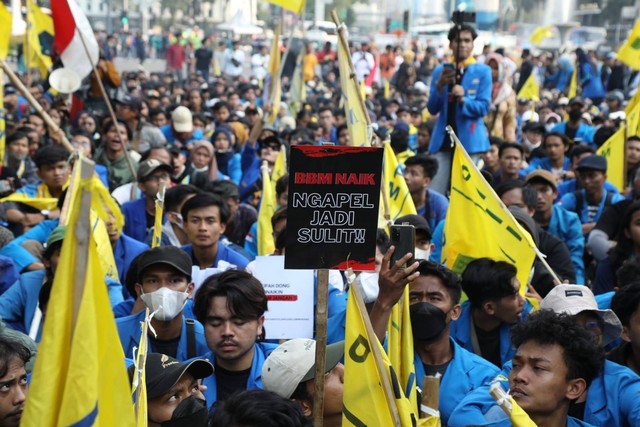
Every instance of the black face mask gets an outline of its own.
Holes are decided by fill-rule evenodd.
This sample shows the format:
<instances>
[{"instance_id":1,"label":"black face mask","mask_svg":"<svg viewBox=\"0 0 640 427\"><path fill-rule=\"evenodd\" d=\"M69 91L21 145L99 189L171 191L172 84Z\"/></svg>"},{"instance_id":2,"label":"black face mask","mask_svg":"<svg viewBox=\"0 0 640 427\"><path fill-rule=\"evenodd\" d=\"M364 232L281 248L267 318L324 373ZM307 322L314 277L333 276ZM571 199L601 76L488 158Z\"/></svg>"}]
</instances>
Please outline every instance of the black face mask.
<instances>
[{"instance_id":1,"label":"black face mask","mask_svg":"<svg viewBox=\"0 0 640 427\"><path fill-rule=\"evenodd\" d=\"M206 427L208 423L208 412L205 400L199 399L194 396L190 396L179 404L174 411L171 420L161 423L161 427Z\"/></svg>"},{"instance_id":2,"label":"black face mask","mask_svg":"<svg viewBox=\"0 0 640 427\"><path fill-rule=\"evenodd\" d=\"M216 152L215 155L217 164L219 171L228 176L228 164L234 154L231 148L228 152Z\"/></svg>"},{"instance_id":3,"label":"black face mask","mask_svg":"<svg viewBox=\"0 0 640 427\"><path fill-rule=\"evenodd\" d=\"M582 112L579 110L570 110L569 113L569 120L575 122L580 120L582 116Z\"/></svg>"},{"instance_id":4,"label":"black face mask","mask_svg":"<svg viewBox=\"0 0 640 427\"><path fill-rule=\"evenodd\" d=\"M410 305L410 314L412 327L413 337L415 341L424 342L431 342L439 338L446 328L446 314L436 306L429 303L424 302Z\"/></svg>"}]
</instances>

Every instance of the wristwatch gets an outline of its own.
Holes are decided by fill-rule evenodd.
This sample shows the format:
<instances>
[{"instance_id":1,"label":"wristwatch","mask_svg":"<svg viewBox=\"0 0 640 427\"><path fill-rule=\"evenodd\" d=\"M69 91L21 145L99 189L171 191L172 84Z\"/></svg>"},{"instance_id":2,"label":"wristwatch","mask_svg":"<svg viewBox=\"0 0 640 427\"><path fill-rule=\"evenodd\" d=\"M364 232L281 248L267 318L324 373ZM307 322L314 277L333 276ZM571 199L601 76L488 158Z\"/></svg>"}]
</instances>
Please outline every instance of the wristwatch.
<instances>
[{"instance_id":1,"label":"wristwatch","mask_svg":"<svg viewBox=\"0 0 640 427\"><path fill-rule=\"evenodd\" d=\"M43 210L42 209L40 213L44 216L45 219L49 219L49 217L50 211L46 209Z\"/></svg>"}]
</instances>

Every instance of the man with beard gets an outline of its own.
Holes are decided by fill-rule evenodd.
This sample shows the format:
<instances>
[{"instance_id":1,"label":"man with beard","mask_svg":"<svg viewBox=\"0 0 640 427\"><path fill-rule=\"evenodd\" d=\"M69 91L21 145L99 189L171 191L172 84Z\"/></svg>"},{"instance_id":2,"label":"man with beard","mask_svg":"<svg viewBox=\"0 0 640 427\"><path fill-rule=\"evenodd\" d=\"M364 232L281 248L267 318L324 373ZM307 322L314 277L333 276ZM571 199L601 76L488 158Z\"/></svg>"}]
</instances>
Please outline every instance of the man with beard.
<instances>
[{"instance_id":1,"label":"man with beard","mask_svg":"<svg viewBox=\"0 0 640 427\"><path fill-rule=\"evenodd\" d=\"M408 254L394 264L390 265L390 259L394 249L390 249L383 258L379 283L380 290L370 315L373 328L381 342L385 339L387 326L392 308L401 298L406 283L409 283L409 296L412 328L414 340L414 364L418 387L422 387L424 375L436 376L440 374L439 409L443 425L447 424L449 415L466 394L483 384L498 372L498 368L482 358L466 350L450 337L450 327L452 322L458 319L461 313L460 299L462 291L459 277L449 269L437 263L422 260L405 269L399 267L409 260Z\"/></svg>"}]
</instances>

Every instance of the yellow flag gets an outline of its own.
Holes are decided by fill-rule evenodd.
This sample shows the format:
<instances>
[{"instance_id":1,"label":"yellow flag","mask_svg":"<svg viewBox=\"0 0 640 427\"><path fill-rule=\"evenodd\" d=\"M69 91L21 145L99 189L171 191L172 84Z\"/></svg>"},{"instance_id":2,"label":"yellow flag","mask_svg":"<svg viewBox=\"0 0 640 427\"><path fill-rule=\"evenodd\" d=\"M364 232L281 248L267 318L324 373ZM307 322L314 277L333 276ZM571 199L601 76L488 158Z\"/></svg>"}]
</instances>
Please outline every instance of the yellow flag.
<instances>
[{"instance_id":1,"label":"yellow flag","mask_svg":"<svg viewBox=\"0 0 640 427\"><path fill-rule=\"evenodd\" d=\"M164 203L164 199L165 189L163 184L162 187L156 199L155 204L155 210L154 229L152 239L152 248L158 247L161 245L162 233L162 223Z\"/></svg>"},{"instance_id":2,"label":"yellow flag","mask_svg":"<svg viewBox=\"0 0 640 427\"><path fill-rule=\"evenodd\" d=\"M12 202L25 204L39 210L55 210L57 206L58 199L54 198L44 198L40 197L32 198L25 194L21 193L14 193L10 195L1 199L0 198L0 202Z\"/></svg>"},{"instance_id":3,"label":"yellow flag","mask_svg":"<svg viewBox=\"0 0 640 427\"><path fill-rule=\"evenodd\" d=\"M52 17L42 12L33 0L27 0L27 29L26 33L28 54L25 57L27 68L37 67L44 79L47 77L49 69L52 65L51 57L43 52L43 47L40 41L41 36L48 35L52 42L54 33L54 29Z\"/></svg>"},{"instance_id":4,"label":"yellow flag","mask_svg":"<svg viewBox=\"0 0 640 427\"><path fill-rule=\"evenodd\" d=\"M389 99L390 97L390 83L389 81L385 79L383 84L384 86L384 91L383 93L384 99Z\"/></svg>"},{"instance_id":5,"label":"yellow flag","mask_svg":"<svg viewBox=\"0 0 640 427\"><path fill-rule=\"evenodd\" d=\"M3 90L4 84L0 89L0 165L4 165L5 157L5 152L6 130L6 123L4 106L3 102L4 94ZM2 70L0 73L0 82L2 82L3 76ZM4 8L4 6L0 6L0 9Z\"/></svg>"},{"instance_id":6,"label":"yellow flag","mask_svg":"<svg viewBox=\"0 0 640 427\"><path fill-rule=\"evenodd\" d=\"M274 37L270 52L270 59L267 72L265 91L265 105L271 105L271 112L266 121L271 124L275 123L280 106L281 93L280 72L281 59L279 47L279 42L281 27L279 24L274 33Z\"/></svg>"},{"instance_id":7,"label":"yellow flag","mask_svg":"<svg viewBox=\"0 0 640 427\"><path fill-rule=\"evenodd\" d=\"M305 0L265 0L268 2L293 12L299 15L303 14L305 4Z\"/></svg>"},{"instance_id":8,"label":"yellow flag","mask_svg":"<svg viewBox=\"0 0 640 427\"><path fill-rule=\"evenodd\" d=\"M568 98L570 99L576 96L577 94L577 76L578 64L576 64L572 73L569 87L568 92Z\"/></svg>"},{"instance_id":9,"label":"yellow flag","mask_svg":"<svg viewBox=\"0 0 640 427\"><path fill-rule=\"evenodd\" d=\"M136 427L146 427L148 423L147 394L146 385L146 360L148 352L148 340L147 338L149 322L149 309L146 308L145 320L141 324L141 337L139 341L139 348L136 353L134 362L135 368L132 384L132 393L134 396L134 407L136 419Z\"/></svg>"},{"instance_id":10,"label":"yellow flag","mask_svg":"<svg viewBox=\"0 0 640 427\"><path fill-rule=\"evenodd\" d=\"M391 375L392 368L390 362L379 341L373 332L368 316L364 312L364 304L361 298L356 299L360 291L352 287L348 297L346 317L345 342L345 358L343 401L343 411L342 426L392 426L397 425L412 426L412 405L400 390L395 375ZM398 393L395 397L392 393L394 389Z\"/></svg>"},{"instance_id":11,"label":"yellow flag","mask_svg":"<svg viewBox=\"0 0 640 427\"><path fill-rule=\"evenodd\" d=\"M633 110L639 105L640 105L640 88L638 89L634 95L625 108L626 117L628 118L632 113Z\"/></svg>"},{"instance_id":12,"label":"yellow flag","mask_svg":"<svg viewBox=\"0 0 640 427\"><path fill-rule=\"evenodd\" d=\"M518 93L517 96L518 99L525 99L530 100L539 101L539 85L535 79L534 73L532 72Z\"/></svg>"},{"instance_id":13,"label":"yellow flag","mask_svg":"<svg viewBox=\"0 0 640 427\"><path fill-rule=\"evenodd\" d=\"M624 63L635 70L640 69L640 20L637 20L630 36L620 48L617 53L617 59Z\"/></svg>"},{"instance_id":14,"label":"yellow flag","mask_svg":"<svg viewBox=\"0 0 640 427\"><path fill-rule=\"evenodd\" d=\"M410 315L409 286L406 286L400 303L398 303L393 307L387 330L388 332L388 353L390 362L398 376L400 388L404 393L410 402L417 402L417 391L416 387L418 381L416 377L414 365L414 347ZM420 382L419 387L423 386ZM414 413L414 417L418 418Z\"/></svg>"},{"instance_id":15,"label":"yellow flag","mask_svg":"<svg viewBox=\"0 0 640 427\"><path fill-rule=\"evenodd\" d=\"M512 397L510 397L512 409L511 408L510 419L513 427L538 427L535 423L529 416L517 403Z\"/></svg>"},{"instance_id":16,"label":"yellow flag","mask_svg":"<svg viewBox=\"0 0 640 427\"><path fill-rule=\"evenodd\" d=\"M615 134L610 137L597 151L597 154L604 156L607 160L607 178L618 190L622 192L625 186L624 168L625 164L625 130L626 126L622 125Z\"/></svg>"},{"instance_id":17,"label":"yellow flag","mask_svg":"<svg viewBox=\"0 0 640 427\"><path fill-rule=\"evenodd\" d=\"M553 36L553 32L551 30L553 26L540 26L534 30L529 39L534 45L539 46L542 42L545 39Z\"/></svg>"},{"instance_id":18,"label":"yellow flag","mask_svg":"<svg viewBox=\"0 0 640 427\"><path fill-rule=\"evenodd\" d=\"M70 217L44 323L42 337L23 418L22 425L39 427L82 425L109 426L134 426L135 422L123 352L121 347L104 280L104 273L101 267L91 231L88 210L81 208L81 198L77 197L70 210ZM80 191L94 196L104 188L98 185L99 179L93 178L79 182ZM100 198L111 197L108 193Z\"/></svg>"},{"instance_id":19,"label":"yellow flag","mask_svg":"<svg viewBox=\"0 0 640 427\"><path fill-rule=\"evenodd\" d=\"M384 146L384 176L386 188L382 190L388 192L390 221L405 215L417 213L414 203L403 176L404 171L404 167L398 163L397 159L389 143L385 141ZM384 217L384 203L380 202L379 227L386 229L386 223Z\"/></svg>"},{"instance_id":20,"label":"yellow flag","mask_svg":"<svg viewBox=\"0 0 640 427\"><path fill-rule=\"evenodd\" d=\"M262 166L262 183L263 187L258 216L257 239L258 255L268 255L272 254L275 248L273 236L273 230L271 222L271 218L275 212L276 201L267 166Z\"/></svg>"},{"instance_id":21,"label":"yellow flag","mask_svg":"<svg viewBox=\"0 0 640 427\"><path fill-rule=\"evenodd\" d=\"M304 52L301 51L297 56L296 63L289 91L288 104L290 111L294 114L300 111L304 102L306 101L306 88L303 77L303 68Z\"/></svg>"},{"instance_id":22,"label":"yellow flag","mask_svg":"<svg viewBox=\"0 0 640 427\"><path fill-rule=\"evenodd\" d=\"M276 184L279 179L283 176L287 174L286 151L286 146L282 144L275 162L270 178L273 189L274 207L277 205L276 192Z\"/></svg>"},{"instance_id":23,"label":"yellow flag","mask_svg":"<svg viewBox=\"0 0 640 427\"><path fill-rule=\"evenodd\" d=\"M354 72L351 66L350 52L347 48L348 43L343 29L341 25L338 29L338 55L340 79L341 86L343 89L342 97L350 138L350 145L359 146L370 146L372 137L372 131L369 125L367 112L364 109L361 99L363 89L358 82Z\"/></svg>"},{"instance_id":24,"label":"yellow flag","mask_svg":"<svg viewBox=\"0 0 640 427\"><path fill-rule=\"evenodd\" d=\"M517 277L522 286L520 291L524 292L535 256L534 249L535 245L530 236L504 207L501 201L476 167L462 145L457 140L452 165L450 206L447 212L444 229L444 245L442 253L442 261L451 269L459 274L463 272L469 262L477 258L488 257L497 261L505 261L517 267Z\"/></svg>"},{"instance_id":25,"label":"yellow flag","mask_svg":"<svg viewBox=\"0 0 640 427\"><path fill-rule=\"evenodd\" d=\"M0 28L4 28L7 33L10 33L12 26L12 17L10 12L6 6L2 3L0 3ZM8 54L10 42L9 34L5 34L0 38L0 59L5 60Z\"/></svg>"}]
</instances>

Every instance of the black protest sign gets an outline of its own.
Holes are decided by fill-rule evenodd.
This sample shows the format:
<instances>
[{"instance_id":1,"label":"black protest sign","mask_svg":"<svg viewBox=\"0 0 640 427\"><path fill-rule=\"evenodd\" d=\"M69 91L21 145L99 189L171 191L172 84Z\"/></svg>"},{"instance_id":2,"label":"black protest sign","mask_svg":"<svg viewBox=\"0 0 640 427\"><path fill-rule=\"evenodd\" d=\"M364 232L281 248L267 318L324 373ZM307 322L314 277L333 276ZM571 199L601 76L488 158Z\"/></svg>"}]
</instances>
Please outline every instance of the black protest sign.
<instances>
[{"instance_id":1,"label":"black protest sign","mask_svg":"<svg viewBox=\"0 0 640 427\"><path fill-rule=\"evenodd\" d=\"M373 147L310 146L292 146L291 151L289 178L285 269L348 269L373 271L375 267L375 250L382 169L383 149Z\"/></svg>"}]
</instances>

